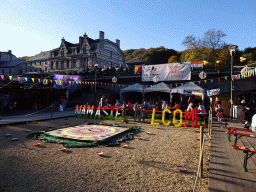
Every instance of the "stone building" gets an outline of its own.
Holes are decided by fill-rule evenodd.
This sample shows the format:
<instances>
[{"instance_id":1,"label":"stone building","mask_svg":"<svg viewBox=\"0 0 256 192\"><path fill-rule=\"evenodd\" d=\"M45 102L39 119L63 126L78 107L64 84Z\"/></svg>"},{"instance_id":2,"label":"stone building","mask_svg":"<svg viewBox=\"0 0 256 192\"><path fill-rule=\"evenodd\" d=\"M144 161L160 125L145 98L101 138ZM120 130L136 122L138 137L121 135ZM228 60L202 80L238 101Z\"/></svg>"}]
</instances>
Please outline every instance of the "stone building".
<instances>
[{"instance_id":1,"label":"stone building","mask_svg":"<svg viewBox=\"0 0 256 192\"><path fill-rule=\"evenodd\" d=\"M41 72L55 73L58 71L75 71L83 69L93 70L96 63L98 64L98 68L104 68L119 66L125 66L123 53L120 47L120 40L116 39L116 43L104 38L104 32L100 31L99 34L99 39L94 40L90 38L85 34L79 37L79 43L74 44L67 41L63 38L59 47L50 51L42 52L32 57L24 63L23 70L26 72Z\"/></svg>"},{"instance_id":2,"label":"stone building","mask_svg":"<svg viewBox=\"0 0 256 192\"><path fill-rule=\"evenodd\" d=\"M19 60L15 55L13 55L11 50L7 51L9 52L0 52L0 74L5 75L15 76L18 75L22 74L22 64L23 60Z\"/></svg>"}]
</instances>

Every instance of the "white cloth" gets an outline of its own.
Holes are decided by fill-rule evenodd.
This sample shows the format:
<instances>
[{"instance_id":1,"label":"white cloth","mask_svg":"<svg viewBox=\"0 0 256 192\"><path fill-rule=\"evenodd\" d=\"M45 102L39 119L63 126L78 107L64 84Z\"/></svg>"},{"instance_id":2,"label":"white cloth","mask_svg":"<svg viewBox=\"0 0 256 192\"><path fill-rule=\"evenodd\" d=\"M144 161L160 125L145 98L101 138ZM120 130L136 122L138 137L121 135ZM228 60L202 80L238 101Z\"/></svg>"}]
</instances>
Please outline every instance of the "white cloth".
<instances>
[{"instance_id":1,"label":"white cloth","mask_svg":"<svg viewBox=\"0 0 256 192\"><path fill-rule=\"evenodd\" d=\"M168 105L167 104L163 104L162 106L162 110L169 108L168 107Z\"/></svg>"}]
</instances>

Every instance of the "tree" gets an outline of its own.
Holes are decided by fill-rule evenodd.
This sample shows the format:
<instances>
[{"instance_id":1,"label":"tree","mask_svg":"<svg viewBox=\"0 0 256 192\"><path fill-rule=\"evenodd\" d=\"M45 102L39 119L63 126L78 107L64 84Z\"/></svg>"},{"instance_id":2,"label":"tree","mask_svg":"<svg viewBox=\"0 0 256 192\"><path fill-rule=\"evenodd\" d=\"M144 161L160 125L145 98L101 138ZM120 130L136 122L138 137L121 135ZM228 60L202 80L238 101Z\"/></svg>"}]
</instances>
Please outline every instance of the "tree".
<instances>
[{"instance_id":1,"label":"tree","mask_svg":"<svg viewBox=\"0 0 256 192\"><path fill-rule=\"evenodd\" d=\"M215 29L211 29L206 32L205 33L203 38L199 38L192 35L186 37L182 43L182 45L184 45L189 49L195 51L195 50L199 52L202 56L200 57L205 57L206 60L209 61L210 65L214 66L216 61L217 51L218 50L223 48L226 44L223 40L223 38L227 35L222 31L221 30L215 31ZM207 53L204 52L206 51Z\"/></svg>"},{"instance_id":2,"label":"tree","mask_svg":"<svg viewBox=\"0 0 256 192\"><path fill-rule=\"evenodd\" d=\"M176 56L172 56L168 59L168 63L175 63L179 62L178 59L178 57Z\"/></svg>"}]
</instances>

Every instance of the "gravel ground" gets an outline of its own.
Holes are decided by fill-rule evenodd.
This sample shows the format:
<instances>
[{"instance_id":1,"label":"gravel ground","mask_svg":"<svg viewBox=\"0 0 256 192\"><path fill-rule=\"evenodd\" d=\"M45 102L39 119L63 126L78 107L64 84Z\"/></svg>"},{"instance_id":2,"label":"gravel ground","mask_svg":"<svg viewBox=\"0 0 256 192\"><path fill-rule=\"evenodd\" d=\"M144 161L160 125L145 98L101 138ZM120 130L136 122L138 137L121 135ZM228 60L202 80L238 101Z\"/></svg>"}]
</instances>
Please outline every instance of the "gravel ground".
<instances>
[{"instance_id":1,"label":"gravel ground","mask_svg":"<svg viewBox=\"0 0 256 192\"><path fill-rule=\"evenodd\" d=\"M91 191L171 191L192 191L195 181L199 158L199 141L194 138L199 137L199 133L194 133L194 128L189 128L159 125L160 129L156 129L156 125L152 125L148 123L133 123L131 119L127 125L117 122L119 125L130 126L136 125L141 126L141 132L134 135L134 139L123 143L128 144L129 148L121 148L120 146L108 147L101 146L80 148L69 148L64 152L59 152L60 145L53 143L46 143L36 140L26 138L28 128L32 132L36 132L42 130L47 131L51 126L53 130L68 125L72 126L84 124L84 119L74 118L66 118L38 122L38 124L33 123L14 125L0 126L0 191ZM175 170L178 165L184 166L188 172L178 172ZM104 151L104 156L98 157L94 155L100 151ZM33 145L39 142L43 144L37 148ZM102 122L102 120L88 120L88 122ZM16 141L12 141L13 136L19 139ZM135 139L139 136L143 137L142 140ZM104 120L105 123L114 123L109 121ZM6 137L6 134L11 134L11 137ZM150 135L145 133L150 131Z\"/></svg>"}]
</instances>

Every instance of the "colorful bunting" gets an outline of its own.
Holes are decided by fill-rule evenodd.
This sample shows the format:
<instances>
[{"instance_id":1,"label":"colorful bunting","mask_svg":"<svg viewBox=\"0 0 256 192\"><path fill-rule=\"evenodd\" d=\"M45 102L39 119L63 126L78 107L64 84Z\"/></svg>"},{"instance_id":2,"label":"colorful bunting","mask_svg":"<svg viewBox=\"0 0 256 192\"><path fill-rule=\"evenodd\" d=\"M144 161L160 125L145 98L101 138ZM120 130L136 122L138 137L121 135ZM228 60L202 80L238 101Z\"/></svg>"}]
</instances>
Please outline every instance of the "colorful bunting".
<instances>
[{"instance_id":1,"label":"colorful bunting","mask_svg":"<svg viewBox=\"0 0 256 192\"><path fill-rule=\"evenodd\" d=\"M220 78L217 78L218 82L220 82Z\"/></svg>"},{"instance_id":2,"label":"colorful bunting","mask_svg":"<svg viewBox=\"0 0 256 192\"><path fill-rule=\"evenodd\" d=\"M30 78L32 79L32 82L34 82L34 78Z\"/></svg>"},{"instance_id":3,"label":"colorful bunting","mask_svg":"<svg viewBox=\"0 0 256 192\"><path fill-rule=\"evenodd\" d=\"M226 79L224 80L227 80L227 76L223 77Z\"/></svg>"},{"instance_id":4,"label":"colorful bunting","mask_svg":"<svg viewBox=\"0 0 256 192\"><path fill-rule=\"evenodd\" d=\"M208 82L206 81L208 80L204 80L204 83Z\"/></svg>"}]
</instances>

